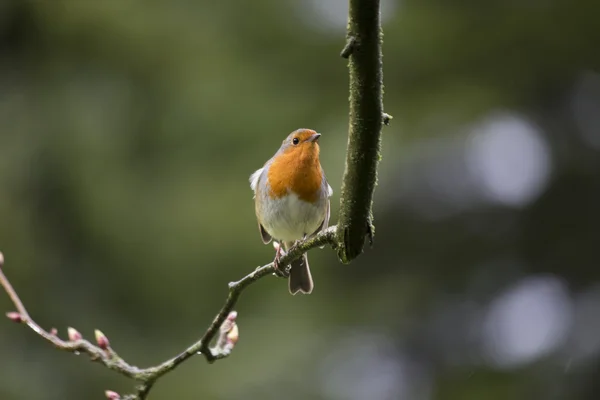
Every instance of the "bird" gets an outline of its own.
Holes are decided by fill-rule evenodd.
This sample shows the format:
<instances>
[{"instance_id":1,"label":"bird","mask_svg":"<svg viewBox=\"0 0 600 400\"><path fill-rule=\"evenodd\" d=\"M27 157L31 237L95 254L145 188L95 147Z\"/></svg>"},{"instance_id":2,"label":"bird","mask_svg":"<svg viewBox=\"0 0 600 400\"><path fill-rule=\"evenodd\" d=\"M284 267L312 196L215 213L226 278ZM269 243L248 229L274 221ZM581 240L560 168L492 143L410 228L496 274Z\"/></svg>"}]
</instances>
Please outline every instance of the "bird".
<instances>
[{"instance_id":1,"label":"bird","mask_svg":"<svg viewBox=\"0 0 600 400\"><path fill-rule=\"evenodd\" d=\"M275 268L280 271L281 244L287 251L301 240L312 237L328 227L330 216L330 201L333 191L326 178L319 159L320 149L318 141L321 135L314 130L302 128L292 132L284 139L278 151L263 166L252 174L249 179L251 188L254 192L255 208L259 231L263 243L267 244L274 240L276 251L274 262ZM288 290L293 295L299 293L310 294L314 287L306 252L300 258L292 262L288 280Z\"/></svg>"}]
</instances>

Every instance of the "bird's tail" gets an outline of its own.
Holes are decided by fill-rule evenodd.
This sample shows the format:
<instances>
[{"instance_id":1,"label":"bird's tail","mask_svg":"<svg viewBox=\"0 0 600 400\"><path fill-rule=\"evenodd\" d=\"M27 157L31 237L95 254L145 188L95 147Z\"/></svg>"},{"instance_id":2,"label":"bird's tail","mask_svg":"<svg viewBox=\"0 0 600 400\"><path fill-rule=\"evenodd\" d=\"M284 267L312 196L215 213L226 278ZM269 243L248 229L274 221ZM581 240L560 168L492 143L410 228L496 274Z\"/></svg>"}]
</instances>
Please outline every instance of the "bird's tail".
<instances>
[{"instance_id":1,"label":"bird's tail","mask_svg":"<svg viewBox=\"0 0 600 400\"><path fill-rule=\"evenodd\" d=\"M288 281L290 294L294 295L298 293L309 294L312 292L314 286L308 263L307 255L305 252L300 258L292 262ZM291 244L285 243L286 250L288 250Z\"/></svg>"}]
</instances>

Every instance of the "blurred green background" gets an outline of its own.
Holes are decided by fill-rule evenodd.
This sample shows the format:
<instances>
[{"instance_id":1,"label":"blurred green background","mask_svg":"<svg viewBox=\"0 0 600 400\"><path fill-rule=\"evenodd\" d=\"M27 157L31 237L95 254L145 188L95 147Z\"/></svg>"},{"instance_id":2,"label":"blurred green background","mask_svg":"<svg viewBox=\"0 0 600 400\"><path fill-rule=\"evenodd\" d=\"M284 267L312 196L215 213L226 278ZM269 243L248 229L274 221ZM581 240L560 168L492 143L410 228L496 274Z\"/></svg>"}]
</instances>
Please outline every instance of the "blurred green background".
<instances>
[{"instance_id":1,"label":"blurred green background","mask_svg":"<svg viewBox=\"0 0 600 400\"><path fill-rule=\"evenodd\" d=\"M237 308L241 336L232 357L210 366L197 356L157 383L150 399L496 400L519 399L597 399L600 392L600 50L599 3L567 0L453 2L406 0L383 0L385 109L396 118L383 134L383 156L374 208L377 231L375 246L349 266L339 264L332 250L311 250L315 290L311 296L288 296L286 281L268 277L247 289ZM248 176L273 154L287 133L303 126L321 131L322 163L334 191L331 220L336 221L347 131L347 67L338 54L344 43L347 8L346 0L265 1L7 0L0 2L0 249L7 259L4 270L39 323L64 335L71 325L91 339L95 328L103 329L120 355L138 366L150 366L174 355L200 336L225 299L228 284L273 259L273 248L260 243ZM105 388L128 393L133 383L81 357L56 351L25 328L0 320L0 399L7 400L102 399ZM1 294L0 310L12 310L8 297Z\"/></svg>"}]
</instances>

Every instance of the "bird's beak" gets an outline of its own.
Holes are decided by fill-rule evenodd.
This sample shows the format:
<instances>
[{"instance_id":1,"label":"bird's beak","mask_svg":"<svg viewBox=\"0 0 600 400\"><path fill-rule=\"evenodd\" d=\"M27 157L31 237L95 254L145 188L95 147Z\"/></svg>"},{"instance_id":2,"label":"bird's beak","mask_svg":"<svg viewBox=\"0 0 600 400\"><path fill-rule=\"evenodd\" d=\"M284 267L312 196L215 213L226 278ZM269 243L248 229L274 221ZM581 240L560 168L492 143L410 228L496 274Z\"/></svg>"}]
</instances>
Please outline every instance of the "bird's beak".
<instances>
[{"instance_id":1,"label":"bird's beak","mask_svg":"<svg viewBox=\"0 0 600 400\"><path fill-rule=\"evenodd\" d=\"M312 135L311 135L308 140L308 141L313 142L317 142L321 135L320 133L316 133Z\"/></svg>"}]
</instances>

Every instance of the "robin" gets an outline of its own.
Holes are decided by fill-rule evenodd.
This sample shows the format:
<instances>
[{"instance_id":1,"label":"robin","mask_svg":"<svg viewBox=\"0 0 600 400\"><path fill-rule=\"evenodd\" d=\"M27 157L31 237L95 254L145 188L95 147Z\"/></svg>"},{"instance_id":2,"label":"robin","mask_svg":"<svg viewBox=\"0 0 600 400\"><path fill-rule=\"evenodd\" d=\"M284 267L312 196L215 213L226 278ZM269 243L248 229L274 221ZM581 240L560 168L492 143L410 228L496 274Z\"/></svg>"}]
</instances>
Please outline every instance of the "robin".
<instances>
[{"instance_id":1,"label":"robin","mask_svg":"<svg viewBox=\"0 0 600 400\"><path fill-rule=\"evenodd\" d=\"M255 208L260 234L264 244L268 244L273 239L284 246L287 251L300 240L314 235L328 227L330 215L330 197L333 192L326 179L319 161L320 148L318 142L321 134L309 129L298 129L289 135L272 158L250 176L250 186L254 192ZM293 295L299 292L306 294L311 293L314 286L310 271L306 253L302 257L291 263L289 278L289 291ZM280 270L279 262L281 255L281 246L277 244L274 264L276 269Z\"/></svg>"}]
</instances>

